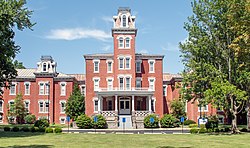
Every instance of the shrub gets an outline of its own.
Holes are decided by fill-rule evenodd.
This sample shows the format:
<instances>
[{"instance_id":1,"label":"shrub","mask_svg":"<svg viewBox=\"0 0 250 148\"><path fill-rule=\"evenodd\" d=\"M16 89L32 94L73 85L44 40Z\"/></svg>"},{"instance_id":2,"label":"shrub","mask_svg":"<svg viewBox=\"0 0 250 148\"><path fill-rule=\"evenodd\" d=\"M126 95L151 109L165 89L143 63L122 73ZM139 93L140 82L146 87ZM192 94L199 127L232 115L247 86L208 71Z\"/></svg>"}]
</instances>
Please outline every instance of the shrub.
<instances>
[{"instance_id":1,"label":"shrub","mask_svg":"<svg viewBox=\"0 0 250 148\"><path fill-rule=\"evenodd\" d=\"M47 128L43 127L39 127L39 130L37 131L41 132L45 132L45 129Z\"/></svg>"},{"instance_id":2,"label":"shrub","mask_svg":"<svg viewBox=\"0 0 250 148\"><path fill-rule=\"evenodd\" d=\"M36 120L34 124L35 127L44 128L49 127L49 125L48 120L43 118L43 119Z\"/></svg>"},{"instance_id":3,"label":"shrub","mask_svg":"<svg viewBox=\"0 0 250 148\"><path fill-rule=\"evenodd\" d=\"M45 133L53 133L53 128L48 127L48 128L45 129Z\"/></svg>"},{"instance_id":4,"label":"shrub","mask_svg":"<svg viewBox=\"0 0 250 148\"><path fill-rule=\"evenodd\" d=\"M199 131L199 133L203 134L201 133L206 133L208 131L204 128L200 128Z\"/></svg>"},{"instance_id":5,"label":"shrub","mask_svg":"<svg viewBox=\"0 0 250 148\"><path fill-rule=\"evenodd\" d=\"M198 125L196 124L191 124L190 123L189 128L198 128Z\"/></svg>"},{"instance_id":6,"label":"shrub","mask_svg":"<svg viewBox=\"0 0 250 148\"><path fill-rule=\"evenodd\" d=\"M91 125L92 121L91 118L84 114L79 116L78 117L76 121L76 125L80 128L83 129L87 129L92 127L92 123Z\"/></svg>"},{"instance_id":7,"label":"shrub","mask_svg":"<svg viewBox=\"0 0 250 148\"><path fill-rule=\"evenodd\" d=\"M190 128L190 133L193 134L199 133L198 132L199 129L197 128L192 128L191 130Z\"/></svg>"},{"instance_id":8,"label":"shrub","mask_svg":"<svg viewBox=\"0 0 250 148\"><path fill-rule=\"evenodd\" d=\"M39 128L38 127L34 127L34 126L30 128L30 131L33 132L38 132L39 130Z\"/></svg>"},{"instance_id":9,"label":"shrub","mask_svg":"<svg viewBox=\"0 0 250 148\"><path fill-rule=\"evenodd\" d=\"M30 131L29 128L25 126L24 128L23 126L21 130L24 132L29 132Z\"/></svg>"},{"instance_id":10,"label":"shrub","mask_svg":"<svg viewBox=\"0 0 250 148\"><path fill-rule=\"evenodd\" d=\"M229 132L230 130L230 128L229 127L225 127L225 132Z\"/></svg>"},{"instance_id":11,"label":"shrub","mask_svg":"<svg viewBox=\"0 0 250 148\"><path fill-rule=\"evenodd\" d=\"M54 130L55 133L62 133L62 128L60 127L56 127Z\"/></svg>"},{"instance_id":12,"label":"shrub","mask_svg":"<svg viewBox=\"0 0 250 148\"><path fill-rule=\"evenodd\" d=\"M144 118L144 127L147 128L155 128L159 127L159 119L155 114L151 114L147 116ZM154 123L150 123L150 118L153 117L154 119Z\"/></svg>"},{"instance_id":13,"label":"shrub","mask_svg":"<svg viewBox=\"0 0 250 148\"><path fill-rule=\"evenodd\" d=\"M96 124L93 119L92 121L92 124L94 128L103 129L103 128L107 128L107 126L106 119L101 115L97 115L97 120Z\"/></svg>"},{"instance_id":14,"label":"shrub","mask_svg":"<svg viewBox=\"0 0 250 148\"><path fill-rule=\"evenodd\" d=\"M161 127L165 128L178 127L179 125L179 120L171 114L165 114L161 119L160 121Z\"/></svg>"},{"instance_id":15,"label":"shrub","mask_svg":"<svg viewBox=\"0 0 250 148\"><path fill-rule=\"evenodd\" d=\"M206 128L205 124L200 124L200 127L198 128Z\"/></svg>"},{"instance_id":16,"label":"shrub","mask_svg":"<svg viewBox=\"0 0 250 148\"><path fill-rule=\"evenodd\" d=\"M192 120L185 120L183 124L185 125L196 124L196 122Z\"/></svg>"},{"instance_id":17,"label":"shrub","mask_svg":"<svg viewBox=\"0 0 250 148\"><path fill-rule=\"evenodd\" d=\"M207 129L211 129L218 128L218 120L217 116L209 116L208 119L208 121L205 125Z\"/></svg>"},{"instance_id":18,"label":"shrub","mask_svg":"<svg viewBox=\"0 0 250 148\"><path fill-rule=\"evenodd\" d=\"M4 131L10 131L12 129L8 126L5 126L4 129Z\"/></svg>"},{"instance_id":19,"label":"shrub","mask_svg":"<svg viewBox=\"0 0 250 148\"><path fill-rule=\"evenodd\" d=\"M28 124L34 124L34 123L36 120L36 116L31 114L27 115L24 117L25 122Z\"/></svg>"},{"instance_id":20,"label":"shrub","mask_svg":"<svg viewBox=\"0 0 250 148\"><path fill-rule=\"evenodd\" d=\"M15 126L12 128L13 133L14 132L18 132L19 131L19 127Z\"/></svg>"},{"instance_id":21,"label":"shrub","mask_svg":"<svg viewBox=\"0 0 250 148\"><path fill-rule=\"evenodd\" d=\"M217 133L221 131L217 128L216 129L215 127L214 132L218 132Z\"/></svg>"}]
</instances>

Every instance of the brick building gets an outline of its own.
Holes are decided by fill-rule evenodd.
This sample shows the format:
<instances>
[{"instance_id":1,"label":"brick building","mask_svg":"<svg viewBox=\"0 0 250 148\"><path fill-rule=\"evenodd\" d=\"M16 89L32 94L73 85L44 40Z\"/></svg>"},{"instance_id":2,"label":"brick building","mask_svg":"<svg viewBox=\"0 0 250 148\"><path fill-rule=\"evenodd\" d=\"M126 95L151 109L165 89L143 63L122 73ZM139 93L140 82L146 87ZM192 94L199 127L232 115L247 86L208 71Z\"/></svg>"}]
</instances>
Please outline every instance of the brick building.
<instances>
[{"instance_id":1,"label":"brick building","mask_svg":"<svg viewBox=\"0 0 250 148\"><path fill-rule=\"evenodd\" d=\"M122 128L121 119L126 118L126 128L139 128L143 127L143 120L146 115L154 113L161 117L166 113L171 113L170 106L171 101L179 97L179 88L175 86L180 84L182 80L181 76L177 74L171 74L163 73L163 55L148 54L136 53L135 44L137 29L135 26L135 16L132 16L130 8L119 8L116 16L113 16L114 24L112 32L114 52L107 54L92 54L84 55L86 67L86 74L65 74L56 72L56 62L49 56L42 56L41 61L37 63L37 68L33 69L17 69L19 75L14 79L10 89L5 89L2 98L0 98L0 123L7 123L7 113L8 107L13 103L14 99L19 92L23 95L25 106L28 110L38 118L45 117L50 119L51 123L65 124L66 115L64 111L66 102L72 92L74 84L78 84L85 96L85 101L86 115L91 116L98 114L102 114L107 120L109 128ZM200 112L197 101L186 103L186 111L188 119L197 121L201 114L208 116L218 113L216 109L212 108L210 104L203 107ZM223 121L223 115L220 120Z\"/></svg>"}]
</instances>

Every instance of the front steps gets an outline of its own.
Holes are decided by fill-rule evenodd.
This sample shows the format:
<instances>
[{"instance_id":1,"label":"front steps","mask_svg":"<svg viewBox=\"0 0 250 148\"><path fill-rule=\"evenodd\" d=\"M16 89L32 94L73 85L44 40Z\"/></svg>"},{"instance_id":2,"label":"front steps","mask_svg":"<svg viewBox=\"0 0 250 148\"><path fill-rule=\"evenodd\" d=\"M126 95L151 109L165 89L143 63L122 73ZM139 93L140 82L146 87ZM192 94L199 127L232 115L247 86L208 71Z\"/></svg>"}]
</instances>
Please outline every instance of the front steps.
<instances>
[{"instance_id":1,"label":"front steps","mask_svg":"<svg viewBox=\"0 0 250 148\"><path fill-rule=\"evenodd\" d=\"M125 129L133 129L131 115L119 115L119 122L118 120L119 124L118 129L123 129L125 126ZM124 124L123 122L123 118L125 118L126 122Z\"/></svg>"}]
</instances>

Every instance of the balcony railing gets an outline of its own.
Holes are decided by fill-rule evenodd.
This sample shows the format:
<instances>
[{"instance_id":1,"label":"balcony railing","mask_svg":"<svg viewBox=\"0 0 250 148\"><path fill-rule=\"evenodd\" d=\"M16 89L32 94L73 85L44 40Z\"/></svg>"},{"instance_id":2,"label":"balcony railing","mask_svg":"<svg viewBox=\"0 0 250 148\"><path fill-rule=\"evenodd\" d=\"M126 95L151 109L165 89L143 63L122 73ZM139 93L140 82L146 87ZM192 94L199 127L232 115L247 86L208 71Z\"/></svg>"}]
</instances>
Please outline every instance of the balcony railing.
<instances>
[{"instance_id":1,"label":"balcony railing","mask_svg":"<svg viewBox=\"0 0 250 148\"><path fill-rule=\"evenodd\" d=\"M155 91L153 89L146 87L136 87L126 88L115 87L111 88L98 88L93 91L100 91L98 92L103 91Z\"/></svg>"}]
</instances>

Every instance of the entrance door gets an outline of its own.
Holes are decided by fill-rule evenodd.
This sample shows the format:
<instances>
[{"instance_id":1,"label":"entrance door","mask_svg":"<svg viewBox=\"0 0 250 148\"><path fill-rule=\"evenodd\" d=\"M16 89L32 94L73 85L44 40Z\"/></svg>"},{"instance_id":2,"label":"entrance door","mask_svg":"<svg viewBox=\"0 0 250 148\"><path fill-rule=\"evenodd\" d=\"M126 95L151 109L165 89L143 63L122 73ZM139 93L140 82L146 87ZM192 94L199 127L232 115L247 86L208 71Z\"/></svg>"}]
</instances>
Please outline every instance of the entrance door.
<instances>
[{"instance_id":1,"label":"entrance door","mask_svg":"<svg viewBox=\"0 0 250 148\"><path fill-rule=\"evenodd\" d=\"M127 99L120 99L119 103L120 101L119 105L120 103L119 107L120 106L119 114L130 114L130 102L129 98L125 98Z\"/></svg>"}]
</instances>

